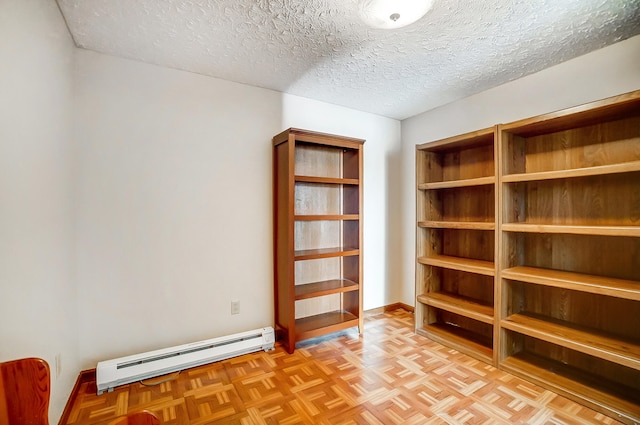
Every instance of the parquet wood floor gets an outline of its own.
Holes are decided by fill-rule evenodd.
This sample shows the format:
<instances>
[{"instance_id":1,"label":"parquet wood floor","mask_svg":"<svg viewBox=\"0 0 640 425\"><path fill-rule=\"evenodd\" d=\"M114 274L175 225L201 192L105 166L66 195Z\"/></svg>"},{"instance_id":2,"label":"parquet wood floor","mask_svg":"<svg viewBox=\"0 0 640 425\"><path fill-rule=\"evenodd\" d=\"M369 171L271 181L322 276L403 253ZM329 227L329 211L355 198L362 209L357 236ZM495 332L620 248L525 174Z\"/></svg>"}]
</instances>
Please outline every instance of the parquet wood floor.
<instances>
[{"instance_id":1,"label":"parquet wood floor","mask_svg":"<svg viewBox=\"0 0 640 425\"><path fill-rule=\"evenodd\" d=\"M165 425L239 424L467 424L618 424L614 420L564 398L413 333L413 315L400 309L366 318L364 335L360 338L355 331L307 342L290 355L280 346L268 353L259 352L184 371L176 379L153 386L146 386L136 383L116 388L113 392L97 396L95 382L82 383L67 425L105 424L122 414L147 409L154 412Z\"/></svg>"}]
</instances>

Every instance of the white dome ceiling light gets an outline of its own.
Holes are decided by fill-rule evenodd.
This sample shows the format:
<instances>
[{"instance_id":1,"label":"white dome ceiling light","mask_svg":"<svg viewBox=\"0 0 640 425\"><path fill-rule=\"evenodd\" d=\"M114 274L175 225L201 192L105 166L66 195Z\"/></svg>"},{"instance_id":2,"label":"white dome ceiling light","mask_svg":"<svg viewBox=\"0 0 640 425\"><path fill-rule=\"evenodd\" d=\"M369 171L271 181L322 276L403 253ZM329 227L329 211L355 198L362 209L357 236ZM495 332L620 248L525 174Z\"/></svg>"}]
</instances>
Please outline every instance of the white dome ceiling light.
<instances>
[{"instance_id":1,"label":"white dome ceiling light","mask_svg":"<svg viewBox=\"0 0 640 425\"><path fill-rule=\"evenodd\" d=\"M362 20L368 25L375 28L388 29L393 29L406 26L415 22L424 16L433 7L433 0L359 0L359 13Z\"/></svg>"}]
</instances>

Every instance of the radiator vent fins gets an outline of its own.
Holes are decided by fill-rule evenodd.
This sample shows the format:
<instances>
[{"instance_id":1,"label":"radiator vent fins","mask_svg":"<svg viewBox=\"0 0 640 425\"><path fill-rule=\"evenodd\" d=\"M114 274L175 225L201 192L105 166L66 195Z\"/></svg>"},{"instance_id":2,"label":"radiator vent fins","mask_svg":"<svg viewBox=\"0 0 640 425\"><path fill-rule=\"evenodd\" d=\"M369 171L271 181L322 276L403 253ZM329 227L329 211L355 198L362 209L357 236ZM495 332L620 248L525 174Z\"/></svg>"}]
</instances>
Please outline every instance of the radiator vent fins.
<instances>
[{"instance_id":1,"label":"radiator vent fins","mask_svg":"<svg viewBox=\"0 0 640 425\"><path fill-rule=\"evenodd\" d=\"M262 338L262 333L258 334L255 334L248 337L237 338L226 341L222 341L215 344L203 345L199 345L194 348L170 352L166 354L142 358L141 359L117 364L117 369L121 369L161 360L206 350L210 350L219 347L223 347L226 345L230 345L245 341L247 341L258 338Z\"/></svg>"}]
</instances>

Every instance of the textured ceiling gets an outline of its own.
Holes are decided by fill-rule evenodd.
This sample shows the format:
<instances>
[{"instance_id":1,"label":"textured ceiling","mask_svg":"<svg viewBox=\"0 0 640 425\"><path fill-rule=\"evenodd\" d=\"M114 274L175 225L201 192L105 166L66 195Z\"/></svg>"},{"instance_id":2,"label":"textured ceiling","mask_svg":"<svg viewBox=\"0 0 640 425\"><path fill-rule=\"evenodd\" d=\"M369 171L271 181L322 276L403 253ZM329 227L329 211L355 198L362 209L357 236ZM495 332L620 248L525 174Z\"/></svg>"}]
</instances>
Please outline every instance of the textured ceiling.
<instances>
[{"instance_id":1,"label":"textured ceiling","mask_svg":"<svg viewBox=\"0 0 640 425\"><path fill-rule=\"evenodd\" d=\"M359 20L356 0L57 0L77 46L91 50L285 92L395 118L402 119L521 77L640 33L640 0L436 0L432 9L425 17L410 26L394 30L370 29Z\"/></svg>"}]
</instances>

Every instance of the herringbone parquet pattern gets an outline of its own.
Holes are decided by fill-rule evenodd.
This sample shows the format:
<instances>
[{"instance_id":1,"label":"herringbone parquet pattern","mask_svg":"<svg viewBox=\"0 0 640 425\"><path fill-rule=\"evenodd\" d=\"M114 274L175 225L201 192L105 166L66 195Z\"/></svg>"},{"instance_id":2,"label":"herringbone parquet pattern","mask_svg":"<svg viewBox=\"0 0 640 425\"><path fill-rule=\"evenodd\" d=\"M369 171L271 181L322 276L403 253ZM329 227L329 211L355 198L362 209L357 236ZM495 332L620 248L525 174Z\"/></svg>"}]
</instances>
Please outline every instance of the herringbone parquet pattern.
<instances>
[{"instance_id":1,"label":"herringbone parquet pattern","mask_svg":"<svg viewBox=\"0 0 640 425\"><path fill-rule=\"evenodd\" d=\"M176 379L150 386L137 383L117 388L114 392L96 396L93 381L82 385L69 419L68 425L105 424L119 415L144 409L153 410L165 425L236 424L505 424L617 424L614 420L413 333L413 315L401 309L391 312L367 318L364 336L345 333L307 343L290 355L281 346L268 353L260 352L184 371Z\"/></svg>"}]
</instances>

